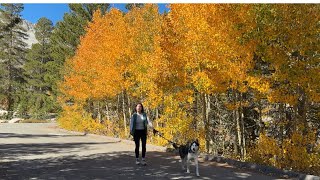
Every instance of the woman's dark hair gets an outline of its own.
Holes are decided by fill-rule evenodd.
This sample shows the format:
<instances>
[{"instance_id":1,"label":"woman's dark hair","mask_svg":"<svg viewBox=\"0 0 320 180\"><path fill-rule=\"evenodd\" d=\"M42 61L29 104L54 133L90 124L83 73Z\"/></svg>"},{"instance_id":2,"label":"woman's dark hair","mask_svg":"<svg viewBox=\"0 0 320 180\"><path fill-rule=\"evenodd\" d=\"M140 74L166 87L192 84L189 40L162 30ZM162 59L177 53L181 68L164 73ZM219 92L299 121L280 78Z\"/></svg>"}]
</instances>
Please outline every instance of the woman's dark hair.
<instances>
[{"instance_id":1,"label":"woman's dark hair","mask_svg":"<svg viewBox=\"0 0 320 180\"><path fill-rule=\"evenodd\" d=\"M136 104L136 105L134 109L135 114L137 112L136 107L140 104L142 108L141 111L143 114L144 112L144 108L142 104L143 103L140 103Z\"/></svg>"}]
</instances>

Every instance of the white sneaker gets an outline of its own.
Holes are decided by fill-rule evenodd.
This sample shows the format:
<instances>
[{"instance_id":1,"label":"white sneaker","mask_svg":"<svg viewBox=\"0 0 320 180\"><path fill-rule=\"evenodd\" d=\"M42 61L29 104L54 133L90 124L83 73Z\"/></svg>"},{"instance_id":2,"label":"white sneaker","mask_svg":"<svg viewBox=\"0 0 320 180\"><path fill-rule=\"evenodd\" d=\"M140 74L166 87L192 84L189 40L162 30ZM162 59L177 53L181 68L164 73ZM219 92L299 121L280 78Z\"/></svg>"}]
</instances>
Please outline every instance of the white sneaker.
<instances>
[{"instance_id":1,"label":"white sneaker","mask_svg":"<svg viewBox=\"0 0 320 180\"><path fill-rule=\"evenodd\" d=\"M144 158L142 158L141 164L143 165L147 165L147 164Z\"/></svg>"},{"instance_id":2,"label":"white sneaker","mask_svg":"<svg viewBox=\"0 0 320 180\"><path fill-rule=\"evenodd\" d=\"M140 163L139 159L137 157L136 159L136 163L135 161L136 165L137 165L141 164Z\"/></svg>"}]
</instances>

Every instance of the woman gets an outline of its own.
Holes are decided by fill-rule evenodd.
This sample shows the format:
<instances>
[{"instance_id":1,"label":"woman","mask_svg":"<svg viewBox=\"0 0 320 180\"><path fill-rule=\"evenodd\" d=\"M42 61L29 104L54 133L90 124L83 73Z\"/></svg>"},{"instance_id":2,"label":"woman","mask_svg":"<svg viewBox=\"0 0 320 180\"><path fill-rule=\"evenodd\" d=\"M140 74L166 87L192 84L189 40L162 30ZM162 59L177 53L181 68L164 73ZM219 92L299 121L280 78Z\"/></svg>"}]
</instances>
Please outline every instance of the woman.
<instances>
[{"instance_id":1,"label":"woman","mask_svg":"<svg viewBox=\"0 0 320 180\"><path fill-rule=\"evenodd\" d=\"M140 163L139 158L139 154L140 138L142 142L142 156L141 163L142 165L146 165L145 157L146 151L147 130L147 126L149 126L152 128L154 127L144 111L144 109L142 103L138 103L135 108L135 112L132 116L130 122L130 133L134 138L135 144L135 148L136 164L139 165Z\"/></svg>"}]
</instances>

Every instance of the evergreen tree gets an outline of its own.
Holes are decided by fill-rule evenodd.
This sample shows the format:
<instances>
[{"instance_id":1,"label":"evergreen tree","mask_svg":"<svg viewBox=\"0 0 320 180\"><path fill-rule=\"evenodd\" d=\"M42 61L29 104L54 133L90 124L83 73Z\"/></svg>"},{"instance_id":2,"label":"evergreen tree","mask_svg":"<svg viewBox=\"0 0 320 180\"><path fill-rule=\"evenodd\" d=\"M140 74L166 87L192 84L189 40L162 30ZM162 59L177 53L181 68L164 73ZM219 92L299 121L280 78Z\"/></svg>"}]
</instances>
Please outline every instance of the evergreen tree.
<instances>
[{"instance_id":1,"label":"evergreen tree","mask_svg":"<svg viewBox=\"0 0 320 180\"><path fill-rule=\"evenodd\" d=\"M130 11L131 10L135 7L140 8L144 6L144 4L142 3L130 3L126 4L125 8Z\"/></svg>"},{"instance_id":2,"label":"evergreen tree","mask_svg":"<svg viewBox=\"0 0 320 180\"><path fill-rule=\"evenodd\" d=\"M25 57L27 50L27 45L24 41L27 37L26 30L22 26L23 21L20 14L23 9L24 8L22 4L1 4L0 13L1 11L0 32L0 85L0 102L4 109L8 110L10 112L7 118L11 118L13 114L14 109L19 103L19 93L21 93L21 85L24 81L23 74L23 66L25 62Z\"/></svg>"},{"instance_id":3,"label":"evergreen tree","mask_svg":"<svg viewBox=\"0 0 320 180\"><path fill-rule=\"evenodd\" d=\"M39 43L33 44L31 49L27 55L27 62L24 67L26 73L25 74L27 82L25 88L25 92L23 96L27 96L27 102L23 103L24 109L31 113L33 116L38 118L53 110L54 106L54 102L50 95L51 88L49 83L48 83L47 64L49 62L52 60L50 50L50 37L52 33L53 28L53 24L49 19L45 18L40 18L37 23L35 27L35 36Z\"/></svg>"}]
</instances>

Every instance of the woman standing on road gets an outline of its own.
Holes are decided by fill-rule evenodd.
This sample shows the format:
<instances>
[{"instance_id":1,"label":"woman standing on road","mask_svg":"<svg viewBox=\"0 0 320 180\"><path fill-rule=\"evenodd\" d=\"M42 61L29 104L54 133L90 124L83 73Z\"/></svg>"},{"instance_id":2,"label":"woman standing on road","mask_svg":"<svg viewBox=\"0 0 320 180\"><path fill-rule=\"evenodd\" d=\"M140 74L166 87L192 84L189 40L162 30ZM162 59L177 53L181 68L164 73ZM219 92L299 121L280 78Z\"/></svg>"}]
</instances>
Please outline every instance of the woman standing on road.
<instances>
[{"instance_id":1,"label":"woman standing on road","mask_svg":"<svg viewBox=\"0 0 320 180\"><path fill-rule=\"evenodd\" d=\"M130 133L134 138L135 144L135 148L136 164L139 165L140 163L139 156L139 152L140 140L141 138L142 144L142 156L141 163L142 165L146 165L145 157L146 151L147 130L147 126L151 126L149 127L153 128L152 122L149 119L144 111L144 109L142 103L138 103L135 108L135 112L132 116L130 122Z\"/></svg>"}]
</instances>

